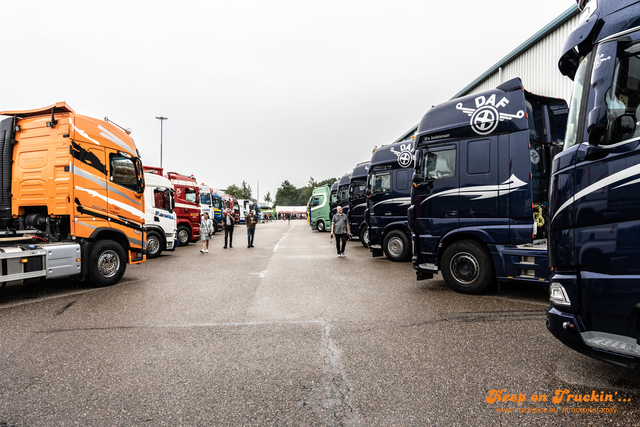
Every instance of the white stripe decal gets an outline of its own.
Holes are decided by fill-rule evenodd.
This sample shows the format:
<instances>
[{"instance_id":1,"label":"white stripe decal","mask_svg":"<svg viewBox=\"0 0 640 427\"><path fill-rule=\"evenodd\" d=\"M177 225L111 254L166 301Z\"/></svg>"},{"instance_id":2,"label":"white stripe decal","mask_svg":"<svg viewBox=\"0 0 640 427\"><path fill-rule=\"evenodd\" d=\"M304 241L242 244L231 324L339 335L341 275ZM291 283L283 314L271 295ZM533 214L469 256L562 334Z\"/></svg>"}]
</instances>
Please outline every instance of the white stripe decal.
<instances>
[{"instance_id":1,"label":"white stripe decal","mask_svg":"<svg viewBox=\"0 0 640 427\"><path fill-rule=\"evenodd\" d=\"M310 212L321 208L325 206L327 201L327 198L325 194L323 194L323 203L321 205L311 208Z\"/></svg>"},{"instance_id":2,"label":"white stripe decal","mask_svg":"<svg viewBox=\"0 0 640 427\"><path fill-rule=\"evenodd\" d=\"M140 211L125 203L112 199L106 197L93 190L88 189L77 186L74 186L76 190L84 191L94 197L97 197L103 200L109 204L117 206L137 216L142 219L144 218L144 212Z\"/></svg>"},{"instance_id":3,"label":"white stripe decal","mask_svg":"<svg viewBox=\"0 0 640 427\"><path fill-rule=\"evenodd\" d=\"M480 186L460 188L454 189L435 194L422 201L423 203L432 198L437 197L456 196L454 195L467 196L476 196L470 199L473 200L479 200L494 197L496 197L495 192L501 192L501 195L508 194L526 185L526 183L521 180L513 174L508 180L499 185Z\"/></svg>"},{"instance_id":4,"label":"white stripe decal","mask_svg":"<svg viewBox=\"0 0 640 427\"><path fill-rule=\"evenodd\" d=\"M69 117L69 121L74 130L76 131L85 138L94 143L98 145L102 145L99 142L89 137L86 133L86 132L76 127L70 115Z\"/></svg>"},{"instance_id":5,"label":"white stripe decal","mask_svg":"<svg viewBox=\"0 0 640 427\"><path fill-rule=\"evenodd\" d=\"M197 209L201 208L199 206L194 204L189 204L175 202L175 207L187 208L192 209Z\"/></svg>"},{"instance_id":6,"label":"white stripe decal","mask_svg":"<svg viewBox=\"0 0 640 427\"><path fill-rule=\"evenodd\" d=\"M605 178L587 187L576 194L573 198L566 201L556 212L552 220L553 221L558 214L576 201L586 196L607 186L631 177L640 173L640 165L636 165L623 170ZM628 185L634 184L640 181L640 179L638 179L614 188L619 188Z\"/></svg>"},{"instance_id":7,"label":"white stripe decal","mask_svg":"<svg viewBox=\"0 0 640 427\"><path fill-rule=\"evenodd\" d=\"M102 131L101 136L119 146L125 150L125 151L130 152L131 148L116 136L101 125L100 126L99 124L98 129Z\"/></svg>"}]
</instances>

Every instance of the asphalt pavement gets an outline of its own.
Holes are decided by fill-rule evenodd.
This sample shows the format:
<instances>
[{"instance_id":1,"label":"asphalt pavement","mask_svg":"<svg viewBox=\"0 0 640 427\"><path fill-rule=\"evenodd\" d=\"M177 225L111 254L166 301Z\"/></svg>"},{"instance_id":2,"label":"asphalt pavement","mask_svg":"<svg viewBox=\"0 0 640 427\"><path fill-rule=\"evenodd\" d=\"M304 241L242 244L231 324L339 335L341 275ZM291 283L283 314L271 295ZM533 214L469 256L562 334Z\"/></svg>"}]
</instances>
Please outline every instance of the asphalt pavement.
<instances>
[{"instance_id":1,"label":"asphalt pavement","mask_svg":"<svg viewBox=\"0 0 640 427\"><path fill-rule=\"evenodd\" d=\"M338 258L329 234L311 231L305 220L258 224L253 248L247 248L245 226L236 227L234 248L223 249L223 233L213 235L209 254L201 254L199 241L141 265L129 266L119 285L95 289L81 282L59 280L9 289L0 293L0 426L353 426L403 426L640 425L640 370L632 371L591 359L569 349L553 338L545 329L546 289L509 286L476 297L456 294L439 277L418 283L411 265L374 257L357 241L347 243L347 258ZM561 403L552 401L556 393L563 396Z\"/></svg>"}]
</instances>

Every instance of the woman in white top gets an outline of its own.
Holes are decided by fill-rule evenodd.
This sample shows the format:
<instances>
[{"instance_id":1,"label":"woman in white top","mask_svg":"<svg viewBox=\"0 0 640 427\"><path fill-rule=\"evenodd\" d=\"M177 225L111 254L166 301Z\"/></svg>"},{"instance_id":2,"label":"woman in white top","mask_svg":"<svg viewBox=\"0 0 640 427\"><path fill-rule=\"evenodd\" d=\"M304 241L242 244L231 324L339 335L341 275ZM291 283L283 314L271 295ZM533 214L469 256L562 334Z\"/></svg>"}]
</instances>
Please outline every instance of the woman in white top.
<instances>
[{"instance_id":1,"label":"woman in white top","mask_svg":"<svg viewBox=\"0 0 640 427\"><path fill-rule=\"evenodd\" d=\"M201 236L202 246L201 253L208 253L209 241L213 233L213 229L214 225L212 220L209 217L209 215L206 211L203 215L201 223Z\"/></svg>"}]
</instances>

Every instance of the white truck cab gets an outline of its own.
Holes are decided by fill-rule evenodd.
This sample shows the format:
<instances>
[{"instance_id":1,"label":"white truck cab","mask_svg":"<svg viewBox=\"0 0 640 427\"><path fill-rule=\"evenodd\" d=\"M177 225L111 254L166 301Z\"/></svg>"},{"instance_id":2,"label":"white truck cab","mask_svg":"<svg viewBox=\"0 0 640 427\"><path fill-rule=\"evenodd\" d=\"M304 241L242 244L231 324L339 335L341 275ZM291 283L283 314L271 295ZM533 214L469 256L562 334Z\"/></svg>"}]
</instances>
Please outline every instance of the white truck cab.
<instances>
[{"instance_id":1,"label":"white truck cab","mask_svg":"<svg viewBox=\"0 0 640 427\"><path fill-rule=\"evenodd\" d=\"M146 249L148 258L155 258L159 256L163 250L172 251L178 246L177 239L177 215L174 213L175 203L173 186L170 180L162 176L151 173L145 173L145 224L147 231L147 236Z\"/></svg>"}]
</instances>

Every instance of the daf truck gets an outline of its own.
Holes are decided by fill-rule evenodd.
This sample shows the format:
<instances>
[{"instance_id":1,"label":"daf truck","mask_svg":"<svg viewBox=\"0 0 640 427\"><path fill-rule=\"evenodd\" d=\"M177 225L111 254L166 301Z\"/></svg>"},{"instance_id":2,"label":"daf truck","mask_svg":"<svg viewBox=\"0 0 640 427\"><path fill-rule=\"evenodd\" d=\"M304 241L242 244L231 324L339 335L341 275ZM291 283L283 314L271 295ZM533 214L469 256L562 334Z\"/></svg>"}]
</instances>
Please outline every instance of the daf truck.
<instances>
[{"instance_id":1,"label":"daf truck","mask_svg":"<svg viewBox=\"0 0 640 427\"><path fill-rule=\"evenodd\" d=\"M550 276L547 253L549 182L552 156L561 150L568 110L565 100L535 95L525 91L519 78L514 78L491 90L448 101L429 110L421 120L415 138L416 148L411 205L408 211L408 221L413 233L413 264L418 280L429 278L440 270L447 285L457 292L475 294L485 291L490 284L497 282L511 282L547 284Z\"/></svg>"},{"instance_id":2,"label":"daf truck","mask_svg":"<svg viewBox=\"0 0 640 427\"><path fill-rule=\"evenodd\" d=\"M351 171L342 176L338 183L337 196L337 206L341 206L343 214L348 215L349 207L349 191L351 176Z\"/></svg>"},{"instance_id":3,"label":"daf truck","mask_svg":"<svg viewBox=\"0 0 640 427\"><path fill-rule=\"evenodd\" d=\"M145 172L145 223L147 234L146 248L147 250L147 259L157 258L164 251L174 251L178 245L177 234L177 219L174 211L175 207L174 191L171 182L166 178L155 173Z\"/></svg>"},{"instance_id":4,"label":"daf truck","mask_svg":"<svg viewBox=\"0 0 640 427\"><path fill-rule=\"evenodd\" d=\"M338 200L338 193L339 179L332 184L331 189L329 201L330 207L330 216L328 225L330 230L330 224L331 220L333 217L337 212Z\"/></svg>"},{"instance_id":5,"label":"daf truck","mask_svg":"<svg viewBox=\"0 0 640 427\"><path fill-rule=\"evenodd\" d=\"M0 123L0 257L2 261L0 287L19 285L36 279L71 277L90 280L96 286L115 285L124 275L127 264L139 264L146 260L146 236L144 224L144 195L145 181L141 160L129 131L107 120L100 120L78 114L63 101L47 107L31 110L0 112L5 117Z\"/></svg>"},{"instance_id":6,"label":"daf truck","mask_svg":"<svg viewBox=\"0 0 640 427\"><path fill-rule=\"evenodd\" d=\"M413 141L403 141L378 148L372 155L368 173L368 183L366 191L367 205L365 216L368 231L369 247L373 257L379 257L384 254L390 261L409 261L412 255L411 236L411 231L408 225L407 213L411 200L411 193L413 170Z\"/></svg>"},{"instance_id":7,"label":"daf truck","mask_svg":"<svg viewBox=\"0 0 640 427\"><path fill-rule=\"evenodd\" d=\"M549 261L554 270L550 286L550 306L547 312L547 328L557 338L572 349L600 360L634 369L640 360L640 198L640 34L640 1L578 1L583 16L579 24L567 37L559 63L560 71L574 81L574 87L564 149L553 161L549 202Z\"/></svg>"},{"instance_id":8,"label":"daf truck","mask_svg":"<svg viewBox=\"0 0 640 427\"><path fill-rule=\"evenodd\" d=\"M349 201L348 218L350 225L351 238L357 237L364 247L368 247L368 233L365 221L364 215L366 207L366 198L365 193L367 185L369 161L359 163L355 166L351 174L348 197Z\"/></svg>"},{"instance_id":9,"label":"daf truck","mask_svg":"<svg viewBox=\"0 0 640 427\"><path fill-rule=\"evenodd\" d=\"M308 214L308 220L312 230L316 230L320 232L323 232L330 229L331 220L330 215L330 207L329 200L331 191L328 185L324 185L313 190L309 203Z\"/></svg>"}]
</instances>

